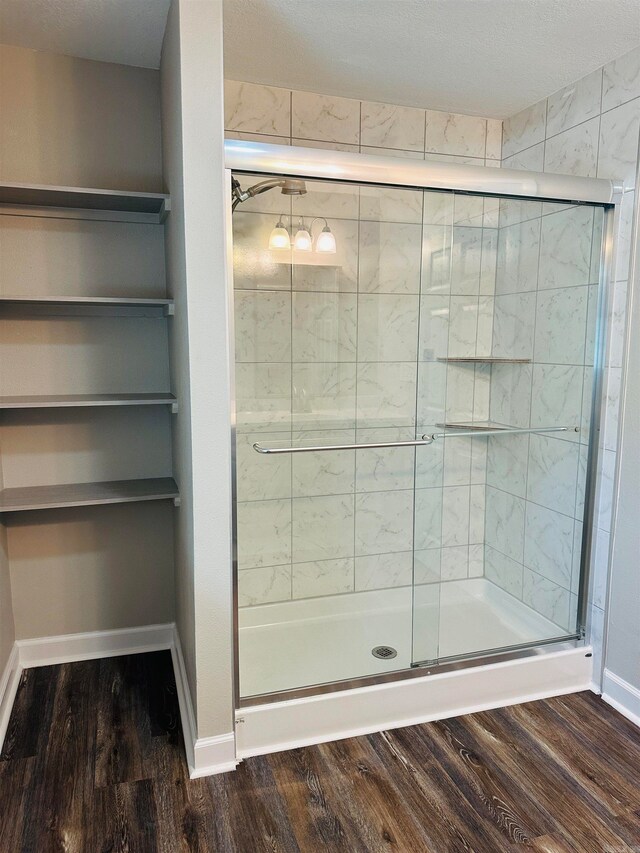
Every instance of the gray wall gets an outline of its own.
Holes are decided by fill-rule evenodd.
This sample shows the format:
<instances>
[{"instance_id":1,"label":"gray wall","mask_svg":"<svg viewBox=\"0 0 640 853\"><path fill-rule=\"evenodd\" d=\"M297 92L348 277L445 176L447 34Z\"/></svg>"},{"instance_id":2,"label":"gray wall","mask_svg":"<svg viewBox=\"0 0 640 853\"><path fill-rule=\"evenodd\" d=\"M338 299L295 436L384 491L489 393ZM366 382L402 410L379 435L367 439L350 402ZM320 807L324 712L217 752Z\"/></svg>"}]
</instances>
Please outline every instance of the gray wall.
<instances>
[{"instance_id":1,"label":"gray wall","mask_svg":"<svg viewBox=\"0 0 640 853\"><path fill-rule=\"evenodd\" d=\"M174 619L172 506L162 502L6 516L0 546L1 652L11 640L11 620L4 610L10 594L4 551L8 551L16 637L23 638L168 622ZM159 72L0 46L0 176L3 180L155 191L162 191L160 97ZM0 394L31 394L166 391L170 389L167 324L161 319L116 315L28 318L4 309L0 325ZM50 295L165 296L163 226L1 215L0 220L0 292L7 294ZM1 463L5 487L171 475L171 414L155 408L48 410L2 414L0 421Z\"/></svg>"},{"instance_id":2,"label":"gray wall","mask_svg":"<svg viewBox=\"0 0 640 853\"><path fill-rule=\"evenodd\" d=\"M171 338L171 361L174 387L182 403L174 434L175 469L182 496L176 527L176 586L177 620L197 722L199 738L231 733L233 729L231 508L228 316L225 264L226 243L223 154L222 3L218 0L174 0L168 16L161 66L164 172L166 187L172 197L172 211L166 226L168 289L177 302Z\"/></svg>"}]
</instances>

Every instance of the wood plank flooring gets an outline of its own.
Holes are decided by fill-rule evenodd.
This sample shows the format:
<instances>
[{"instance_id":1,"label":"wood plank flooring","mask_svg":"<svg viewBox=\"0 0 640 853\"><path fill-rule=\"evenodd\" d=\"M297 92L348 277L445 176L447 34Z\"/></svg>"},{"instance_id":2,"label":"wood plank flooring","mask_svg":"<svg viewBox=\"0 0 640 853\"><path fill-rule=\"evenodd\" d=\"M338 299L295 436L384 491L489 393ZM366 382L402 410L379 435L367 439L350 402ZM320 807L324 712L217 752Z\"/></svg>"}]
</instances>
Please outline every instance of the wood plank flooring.
<instances>
[{"instance_id":1,"label":"wood plank flooring","mask_svg":"<svg viewBox=\"0 0 640 853\"><path fill-rule=\"evenodd\" d=\"M0 762L0 853L168 853L228 851L235 853L376 853L381 850L408 853L507 853L521 850L536 853L620 853L640 850L640 731L589 692L246 760L235 773L191 781L187 776L170 654L160 652L27 670L22 679Z\"/></svg>"}]
</instances>

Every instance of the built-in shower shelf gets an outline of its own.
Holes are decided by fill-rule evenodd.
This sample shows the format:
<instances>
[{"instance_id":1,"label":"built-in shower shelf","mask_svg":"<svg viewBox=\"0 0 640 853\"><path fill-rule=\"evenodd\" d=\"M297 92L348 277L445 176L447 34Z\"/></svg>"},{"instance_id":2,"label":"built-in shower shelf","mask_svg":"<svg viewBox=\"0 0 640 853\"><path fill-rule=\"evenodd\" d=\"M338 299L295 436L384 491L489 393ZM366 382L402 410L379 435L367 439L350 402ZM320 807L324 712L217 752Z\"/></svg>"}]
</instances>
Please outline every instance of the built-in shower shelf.
<instances>
[{"instance_id":1,"label":"built-in shower shelf","mask_svg":"<svg viewBox=\"0 0 640 853\"><path fill-rule=\"evenodd\" d=\"M173 394L162 392L160 393L131 393L97 394L45 395L32 395L0 396L0 410L11 410L61 408L108 407L133 406L166 405L170 406L173 412L177 411L177 401Z\"/></svg>"},{"instance_id":2,"label":"built-in shower shelf","mask_svg":"<svg viewBox=\"0 0 640 853\"><path fill-rule=\"evenodd\" d=\"M512 430L517 428L512 426L491 421L479 421L477 422L447 422L437 423L435 427L446 429L483 431L504 430Z\"/></svg>"},{"instance_id":3,"label":"built-in shower shelf","mask_svg":"<svg viewBox=\"0 0 640 853\"><path fill-rule=\"evenodd\" d=\"M105 482L95 482L0 489L0 513L101 505L171 499L177 504L179 500L179 491L173 478L155 478Z\"/></svg>"},{"instance_id":4,"label":"built-in shower shelf","mask_svg":"<svg viewBox=\"0 0 640 853\"><path fill-rule=\"evenodd\" d=\"M531 363L531 358L508 358L488 356L479 356L475 357L438 357L437 360L441 362L477 364L524 364Z\"/></svg>"}]
</instances>

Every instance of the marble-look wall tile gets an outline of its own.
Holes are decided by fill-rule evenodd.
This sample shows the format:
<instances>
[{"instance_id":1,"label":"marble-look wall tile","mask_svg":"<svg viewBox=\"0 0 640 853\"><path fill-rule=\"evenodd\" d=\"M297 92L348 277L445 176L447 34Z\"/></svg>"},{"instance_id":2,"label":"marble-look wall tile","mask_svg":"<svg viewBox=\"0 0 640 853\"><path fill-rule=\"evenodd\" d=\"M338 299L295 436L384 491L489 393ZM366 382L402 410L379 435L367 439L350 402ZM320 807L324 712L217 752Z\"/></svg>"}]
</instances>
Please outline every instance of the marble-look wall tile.
<instances>
[{"instance_id":1,"label":"marble-look wall tile","mask_svg":"<svg viewBox=\"0 0 640 853\"><path fill-rule=\"evenodd\" d=\"M536 364L533 368L533 383L531 425L535 427L558 426L578 427L581 422L583 368L571 365ZM562 437L571 440L579 440L579 434L567 434Z\"/></svg>"},{"instance_id":2,"label":"marble-look wall tile","mask_svg":"<svg viewBox=\"0 0 640 853\"><path fill-rule=\"evenodd\" d=\"M467 545L469 540L470 486L455 486L453 487L444 487L443 491L442 526L442 547L448 546Z\"/></svg>"},{"instance_id":3,"label":"marble-look wall tile","mask_svg":"<svg viewBox=\"0 0 640 853\"><path fill-rule=\"evenodd\" d=\"M378 361L413 361L417 359L419 297L415 295L387 294L360 294L358 298L358 319L357 352L359 362Z\"/></svg>"},{"instance_id":4,"label":"marble-look wall tile","mask_svg":"<svg viewBox=\"0 0 640 853\"><path fill-rule=\"evenodd\" d=\"M363 101L361 105L361 144L369 146L377 146L385 148L424 151L425 131L425 111L420 109L373 102Z\"/></svg>"},{"instance_id":5,"label":"marble-look wall tile","mask_svg":"<svg viewBox=\"0 0 640 853\"><path fill-rule=\"evenodd\" d=\"M402 223L421 223L423 213L423 195L422 191L384 187L361 186L360 191L360 220L382 221Z\"/></svg>"},{"instance_id":6,"label":"marble-look wall tile","mask_svg":"<svg viewBox=\"0 0 640 853\"><path fill-rule=\"evenodd\" d=\"M257 134L234 131L225 131L224 138L230 140L251 141L265 143L273 145L276 144L289 146L291 143L289 136L274 136L266 134Z\"/></svg>"},{"instance_id":7,"label":"marble-look wall tile","mask_svg":"<svg viewBox=\"0 0 640 853\"><path fill-rule=\"evenodd\" d=\"M356 360L357 312L357 295L349 293L338 293L294 292L293 297L292 349L294 362L335 362Z\"/></svg>"},{"instance_id":8,"label":"marble-look wall tile","mask_svg":"<svg viewBox=\"0 0 640 853\"><path fill-rule=\"evenodd\" d=\"M291 115L290 110L291 94L289 90L257 84L226 80L224 97L225 105L225 128L232 131L239 131L287 137L291 136Z\"/></svg>"},{"instance_id":9,"label":"marble-look wall tile","mask_svg":"<svg viewBox=\"0 0 640 853\"><path fill-rule=\"evenodd\" d=\"M367 154L380 157L390 157L406 159L424 160L424 153L416 151L370 146L361 145L359 151L363 154Z\"/></svg>"},{"instance_id":10,"label":"marble-look wall tile","mask_svg":"<svg viewBox=\"0 0 640 853\"><path fill-rule=\"evenodd\" d=\"M477 332L475 354L478 356L490 356L492 353L493 335L493 324L495 309L495 299L492 297L480 296L478 300L478 317Z\"/></svg>"},{"instance_id":11,"label":"marble-look wall tile","mask_svg":"<svg viewBox=\"0 0 640 853\"><path fill-rule=\"evenodd\" d=\"M597 177L602 178L613 178L623 181L625 188L634 188L636 177L638 150L638 141L640 125L640 98L638 98L603 114L601 119L600 140Z\"/></svg>"},{"instance_id":12,"label":"marble-look wall tile","mask_svg":"<svg viewBox=\"0 0 640 853\"><path fill-rule=\"evenodd\" d=\"M587 314L588 287L570 287L539 292L537 301L535 339L535 361L544 363L583 365L585 346L585 326Z\"/></svg>"},{"instance_id":13,"label":"marble-look wall tile","mask_svg":"<svg viewBox=\"0 0 640 853\"><path fill-rule=\"evenodd\" d=\"M502 161L502 168L504 168L533 171L543 171L544 165L544 156L545 142L542 141L524 150L509 156L505 156Z\"/></svg>"},{"instance_id":14,"label":"marble-look wall tile","mask_svg":"<svg viewBox=\"0 0 640 853\"><path fill-rule=\"evenodd\" d=\"M472 366L466 365L448 364L446 372L446 422L468 422L473 420L474 412L475 373Z\"/></svg>"},{"instance_id":15,"label":"marble-look wall tile","mask_svg":"<svg viewBox=\"0 0 640 853\"><path fill-rule=\"evenodd\" d=\"M503 121L496 119L487 119L487 126L486 151L486 158L495 159L500 160L502 155L502 141Z\"/></svg>"},{"instance_id":16,"label":"marble-look wall tile","mask_svg":"<svg viewBox=\"0 0 640 853\"><path fill-rule=\"evenodd\" d=\"M479 577L483 577L485 573L485 568L484 553L485 547L483 543L477 543L469 545L469 559L468 574L469 578Z\"/></svg>"},{"instance_id":17,"label":"marble-look wall tile","mask_svg":"<svg viewBox=\"0 0 640 853\"><path fill-rule=\"evenodd\" d=\"M478 117L426 110L426 152L481 158L485 158L486 142L486 119Z\"/></svg>"},{"instance_id":18,"label":"marble-look wall tile","mask_svg":"<svg viewBox=\"0 0 640 853\"><path fill-rule=\"evenodd\" d=\"M356 453L356 492L387 491L406 489L413 489L415 472L415 447L399 447L397 448L370 448ZM415 435L414 430L410 428L402 429L358 429L358 443L403 441L413 439Z\"/></svg>"},{"instance_id":19,"label":"marble-look wall tile","mask_svg":"<svg viewBox=\"0 0 640 853\"><path fill-rule=\"evenodd\" d=\"M404 224L380 222L362 222L360 226L359 279L360 292L413 293L418 293L420 288L421 227L416 224Z\"/></svg>"},{"instance_id":20,"label":"marble-look wall tile","mask_svg":"<svg viewBox=\"0 0 640 853\"><path fill-rule=\"evenodd\" d=\"M601 440L603 447L607 450L615 451L617 448L617 438L618 432L622 368L611 368L607 371L605 395L605 419L604 434Z\"/></svg>"},{"instance_id":21,"label":"marble-look wall tile","mask_svg":"<svg viewBox=\"0 0 640 853\"><path fill-rule=\"evenodd\" d=\"M602 110L609 110L635 98L640 97L640 46L604 66Z\"/></svg>"},{"instance_id":22,"label":"marble-look wall tile","mask_svg":"<svg viewBox=\"0 0 640 853\"><path fill-rule=\"evenodd\" d=\"M433 361L439 357L445 357L448 353L449 307L449 297L441 295L427 295L420 298L419 334L420 334L418 359L422 361Z\"/></svg>"},{"instance_id":23,"label":"marble-look wall tile","mask_svg":"<svg viewBox=\"0 0 640 853\"><path fill-rule=\"evenodd\" d=\"M482 255L480 281L480 295L493 296L496 292L496 279L498 244L498 226L489 228L485 227L483 230L482 245ZM499 213L499 206L496 211Z\"/></svg>"},{"instance_id":24,"label":"marble-look wall tile","mask_svg":"<svg viewBox=\"0 0 640 853\"><path fill-rule=\"evenodd\" d=\"M531 400L532 368L527 364L493 365L491 379L490 419L498 423L524 428L529 426Z\"/></svg>"},{"instance_id":25,"label":"marble-look wall tile","mask_svg":"<svg viewBox=\"0 0 640 853\"><path fill-rule=\"evenodd\" d=\"M616 452L611 450L604 450L599 461L599 488L597 497L596 516L596 522L598 529L609 532L611 528L612 515L615 480Z\"/></svg>"},{"instance_id":26,"label":"marble-look wall tile","mask_svg":"<svg viewBox=\"0 0 640 853\"><path fill-rule=\"evenodd\" d=\"M585 501L586 476L588 463L588 445L581 444L579 448L578 469L578 474L576 490L576 498L574 516L576 519L583 518L584 515Z\"/></svg>"},{"instance_id":27,"label":"marble-look wall tile","mask_svg":"<svg viewBox=\"0 0 640 853\"><path fill-rule=\"evenodd\" d=\"M601 108L602 67L552 95L548 98L546 136L553 136L600 114Z\"/></svg>"},{"instance_id":28,"label":"marble-look wall tile","mask_svg":"<svg viewBox=\"0 0 640 853\"><path fill-rule=\"evenodd\" d=\"M267 455L256 452L253 447L253 443L260 442L266 444L276 441L288 440L288 433L270 433L262 431L258 433L241 433L236 436L236 476L238 501L255 501L291 497L291 474L292 458L289 454Z\"/></svg>"},{"instance_id":29,"label":"marble-look wall tile","mask_svg":"<svg viewBox=\"0 0 640 853\"><path fill-rule=\"evenodd\" d=\"M343 362L339 363L314 362L293 364L292 369L293 396L292 401L292 424L294 429L303 430L326 429L351 429L355 426L356 390L356 364Z\"/></svg>"},{"instance_id":30,"label":"marble-look wall tile","mask_svg":"<svg viewBox=\"0 0 640 853\"><path fill-rule=\"evenodd\" d=\"M235 312L235 362L285 362L291 360L291 293L248 291L236 290L234 294Z\"/></svg>"},{"instance_id":31,"label":"marble-look wall tile","mask_svg":"<svg viewBox=\"0 0 640 853\"><path fill-rule=\"evenodd\" d=\"M617 368L622 367L624 349L626 334L626 316L627 294L628 289L627 282L619 281L615 283L613 297L612 313L610 321L610 334L609 347L607 357L607 362L608 366Z\"/></svg>"},{"instance_id":32,"label":"marble-look wall tile","mask_svg":"<svg viewBox=\"0 0 640 853\"><path fill-rule=\"evenodd\" d=\"M596 539L595 547L593 581L591 596L591 601L593 606L604 609L606 604L607 581L609 569L609 559L610 535L603 531L599 530Z\"/></svg>"},{"instance_id":33,"label":"marble-look wall tile","mask_svg":"<svg viewBox=\"0 0 640 853\"><path fill-rule=\"evenodd\" d=\"M324 217L357 220L359 216L359 187L348 184L307 180L306 185L307 192L303 195L291 197L293 217L306 217L310 219L317 217ZM275 197L281 203L282 195ZM314 228L314 237L317 232Z\"/></svg>"},{"instance_id":34,"label":"marble-look wall tile","mask_svg":"<svg viewBox=\"0 0 640 853\"><path fill-rule=\"evenodd\" d=\"M323 495L352 494L354 489L355 450L337 450L329 452L324 452L292 454L292 471L291 492L294 497L307 497ZM324 430L293 433L292 444L296 446L303 445L348 444L355 442L355 430Z\"/></svg>"},{"instance_id":35,"label":"marble-look wall tile","mask_svg":"<svg viewBox=\"0 0 640 853\"><path fill-rule=\"evenodd\" d=\"M353 558L336 560L326 560L292 564L292 595L294 599L341 594L354 591L354 562Z\"/></svg>"},{"instance_id":36,"label":"marble-look wall tile","mask_svg":"<svg viewBox=\"0 0 640 853\"><path fill-rule=\"evenodd\" d=\"M343 152L359 153L361 147L357 144L338 142L334 142L323 140L296 138L292 138L291 142L292 146L326 150L345 151Z\"/></svg>"},{"instance_id":37,"label":"marble-look wall tile","mask_svg":"<svg viewBox=\"0 0 640 853\"><path fill-rule=\"evenodd\" d=\"M291 596L291 565L283 565L250 569L238 572L238 603L240 607L254 606L279 601L289 600Z\"/></svg>"},{"instance_id":38,"label":"marble-look wall tile","mask_svg":"<svg viewBox=\"0 0 640 853\"><path fill-rule=\"evenodd\" d=\"M524 541L525 501L509 493L487 486L486 497L485 542L497 550L516 561L521 562L523 557Z\"/></svg>"},{"instance_id":39,"label":"marble-look wall tile","mask_svg":"<svg viewBox=\"0 0 640 853\"><path fill-rule=\"evenodd\" d=\"M533 344L536 298L536 293L521 293L523 294L500 295L495 298L495 314L493 328L493 355L498 357L511 358L531 358L533 353Z\"/></svg>"},{"instance_id":40,"label":"marble-look wall tile","mask_svg":"<svg viewBox=\"0 0 640 853\"><path fill-rule=\"evenodd\" d=\"M572 208L542 217L542 227L540 255L539 288L543 289L585 285L589 283L590 274L593 210L585 206Z\"/></svg>"},{"instance_id":41,"label":"marble-look wall tile","mask_svg":"<svg viewBox=\"0 0 640 853\"><path fill-rule=\"evenodd\" d=\"M529 435L505 435L492 440L488 440L486 481L489 485L523 498L526 496L526 483L529 445Z\"/></svg>"},{"instance_id":42,"label":"marble-look wall tile","mask_svg":"<svg viewBox=\"0 0 640 853\"><path fill-rule=\"evenodd\" d=\"M426 427L431 426L435 428L435 424L443 422L445 417L448 364L437 362L423 362L418 365L417 419L420 425Z\"/></svg>"},{"instance_id":43,"label":"marble-look wall tile","mask_svg":"<svg viewBox=\"0 0 640 853\"><path fill-rule=\"evenodd\" d=\"M439 488L423 488L415 490L415 551L423 551L427 549L438 548L442 545L442 520L443 490Z\"/></svg>"},{"instance_id":44,"label":"marble-look wall tile","mask_svg":"<svg viewBox=\"0 0 640 853\"><path fill-rule=\"evenodd\" d=\"M452 229L446 226L430 225L424 225L422 236L422 277L421 290L422 294L439 295L450 292L451 272L451 261Z\"/></svg>"},{"instance_id":45,"label":"marble-look wall tile","mask_svg":"<svg viewBox=\"0 0 640 853\"><path fill-rule=\"evenodd\" d=\"M476 353L476 348L478 313L478 298L471 296L451 296L449 310L449 329L448 352L449 357L473 357Z\"/></svg>"},{"instance_id":46,"label":"marble-look wall tile","mask_svg":"<svg viewBox=\"0 0 640 853\"><path fill-rule=\"evenodd\" d=\"M527 502L526 513L524 563L528 567L569 591L571 584L573 533L573 518L535 504Z\"/></svg>"},{"instance_id":47,"label":"marble-look wall tile","mask_svg":"<svg viewBox=\"0 0 640 853\"><path fill-rule=\"evenodd\" d=\"M532 434L530 440L527 485L527 500L572 517L575 505L576 483L578 468L579 446L574 443L550 436Z\"/></svg>"},{"instance_id":48,"label":"marble-look wall tile","mask_svg":"<svg viewBox=\"0 0 640 853\"><path fill-rule=\"evenodd\" d=\"M355 587L356 591L398 587L411 585L413 578L413 553L409 551L355 557Z\"/></svg>"},{"instance_id":49,"label":"marble-look wall tile","mask_svg":"<svg viewBox=\"0 0 640 853\"><path fill-rule=\"evenodd\" d=\"M484 485L471 485L470 490L470 509L469 532L469 541L472 546L484 543L484 523L486 510L485 487Z\"/></svg>"},{"instance_id":50,"label":"marble-look wall tile","mask_svg":"<svg viewBox=\"0 0 640 853\"><path fill-rule=\"evenodd\" d=\"M416 364L411 362L371 362L357 365L357 428L372 428L413 426L415 422L415 412L417 371Z\"/></svg>"},{"instance_id":51,"label":"marble-look wall tile","mask_svg":"<svg viewBox=\"0 0 640 853\"><path fill-rule=\"evenodd\" d=\"M314 139L332 142L343 142L357 145L360 141L360 102L356 100L293 90L292 97L291 136L300 139Z\"/></svg>"},{"instance_id":52,"label":"marble-look wall tile","mask_svg":"<svg viewBox=\"0 0 640 853\"><path fill-rule=\"evenodd\" d=\"M503 126L503 157L508 157L545 140L547 101L542 100L504 121Z\"/></svg>"},{"instance_id":53,"label":"marble-look wall tile","mask_svg":"<svg viewBox=\"0 0 640 853\"><path fill-rule=\"evenodd\" d=\"M292 502L292 562L305 562L352 557L354 553L354 496L346 494L296 498Z\"/></svg>"},{"instance_id":54,"label":"marble-look wall tile","mask_svg":"<svg viewBox=\"0 0 640 853\"><path fill-rule=\"evenodd\" d=\"M523 602L528 605L564 630L571 630L569 625L570 603L570 595L569 591L525 567L523 578Z\"/></svg>"},{"instance_id":55,"label":"marble-look wall tile","mask_svg":"<svg viewBox=\"0 0 640 853\"><path fill-rule=\"evenodd\" d=\"M291 365L280 363L240 363L235 366L237 424L239 429L245 432L263 428L289 429L291 425Z\"/></svg>"},{"instance_id":56,"label":"marble-look wall tile","mask_svg":"<svg viewBox=\"0 0 640 853\"><path fill-rule=\"evenodd\" d=\"M615 275L616 281L628 280L631 273L630 265L631 257L631 245L633 237L633 228L632 224L635 207L635 191L627 191L623 195L620 211L619 231L616 249L615 268ZM598 279L592 273L591 282L596 284Z\"/></svg>"},{"instance_id":57,"label":"marble-look wall tile","mask_svg":"<svg viewBox=\"0 0 640 853\"><path fill-rule=\"evenodd\" d=\"M450 290L452 294L477 295L479 292L483 242L482 241L483 231L477 227L470 227L456 226L453 230L451 265L451 279Z\"/></svg>"},{"instance_id":58,"label":"marble-look wall tile","mask_svg":"<svg viewBox=\"0 0 640 853\"><path fill-rule=\"evenodd\" d=\"M238 562L239 569L244 569L285 564L291 561L291 500L267 500L264 501L238 502L237 512Z\"/></svg>"},{"instance_id":59,"label":"marble-look wall tile","mask_svg":"<svg viewBox=\"0 0 640 853\"><path fill-rule=\"evenodd\" d=\"M560 174L574 175L588 177L595 177L597 173L597 163L600 123L601 118L597 117L550 138L546 141L544 163L544 171Z\"/></svg>"},{"instance_id":60,"label":"marble-look wall tile","mask_svg":"<svg viewBox=\"0 0 640 853\"><path fill-rule=\"evenodd\" d=\"M496 294L506 294L532 291L536 289L537 283L541 220L537 218L517 223L500 229L498 239L496 282Z\"/></svg>"},{"instance_id":61,"label":"marble-look wall tile","mask_svg":"<svg viewBox=\"0 0 640 853\"><path fill-rule=\"evenodd\" d=\"M523 565L489 546L485 545L485 577L507 592L519 599L522 599L523 573Z\"/></svg>"},{"instance_id":62,"label":"marble-look wall tile","mask_svg":"<svg viewBox=\"0 0 640 853\"><path fill-rule=\"evenodd\" d=\"M413 523L414 497L412 489L404 491L376 492L357 494L355 500L355 554L359 556L411 550L413 546Z\"/></svg>"},{"instance_id":63,"label":"marble-look wall tile","mask_svg":"<svg viewBox=\"0 0 640 853\"><path fill-rule=\"evenodd\" d=\"M440 579L441 553L441 548L432 548L425 550L415 550L413 555L414 567L413 581L415 585L422 584L439 583Z\"/></svg>"},{"instance_id":64,"label":"marble-look wall tile","mask_svg":"<svg viewBox=\"0 0 640 853\"><path fill-rule=\"evenodd\" d=\"M468 577L469 559L469 549L467 545L462 546L444 547L441 552L441 579L445 581L458 580Z\"/></svg>"},{"instance_id":65,"label":"marble-look wall tile","mask_svg":"<svg viewBox=\"0 0 640 853\"><path fill-rule=\"evenodd\" d=\"M444 456L444 442L436 441L429 445L416 448L415 488L425 489L443 486ZM433 424L429 425L419 424L415 433L419 437L429 431L433 432Z\"/></svg>"}]
</instances>

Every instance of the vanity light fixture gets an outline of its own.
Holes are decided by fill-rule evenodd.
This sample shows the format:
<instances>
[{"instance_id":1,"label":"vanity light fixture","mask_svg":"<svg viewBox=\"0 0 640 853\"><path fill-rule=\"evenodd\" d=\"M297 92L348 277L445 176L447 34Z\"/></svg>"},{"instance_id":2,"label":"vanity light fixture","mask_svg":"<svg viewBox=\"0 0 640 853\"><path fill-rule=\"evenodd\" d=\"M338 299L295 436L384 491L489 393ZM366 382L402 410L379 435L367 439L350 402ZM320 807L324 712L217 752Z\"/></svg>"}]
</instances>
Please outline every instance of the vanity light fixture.
<instances>
[{"instance_id":1,"label":"vanity light fixture","mask_svg":"<svg viewBox=\"0 0 640 853\"><path fill-rule=\"evenodd\" d=\"M289 233L287 229L280 218L271 232L269 239L269 249L275 250L280 249L291 249L291 242Z\"/></svg>"},{"instance_id":2,"label":"vanity light fixture","mask_svg":"<svg viewBox=\"0 0 640 853\"><path fill-rule=\"evenodd\" d=\"M295 235L293 246L294 250L305 252L312 252L312 238L309 230L307 230L302 217L299 221L298 229Z\"/></svg>"},{"instance_id":3,"label":"vanity light fixture","mask_svg":"<svg viewBox=\"0 0 640 853\"><path fill-rule=\"evenodd\" d=\"M299 219L298 229L292 242L290 232L283 222L284 214L282 214L270 234L268 246L270 250L289 250L293 247L296 252L311 252L314 248L312 234L313 225L317 221L324 221L324 227L315 241L315 252L322 254L333 254L337 252L336 240L325 218L319 217L313 219L308 230L303 218Z\"/></svg>"}]
</instances>

